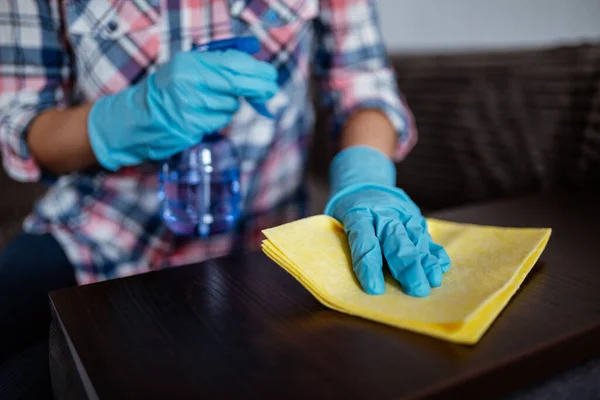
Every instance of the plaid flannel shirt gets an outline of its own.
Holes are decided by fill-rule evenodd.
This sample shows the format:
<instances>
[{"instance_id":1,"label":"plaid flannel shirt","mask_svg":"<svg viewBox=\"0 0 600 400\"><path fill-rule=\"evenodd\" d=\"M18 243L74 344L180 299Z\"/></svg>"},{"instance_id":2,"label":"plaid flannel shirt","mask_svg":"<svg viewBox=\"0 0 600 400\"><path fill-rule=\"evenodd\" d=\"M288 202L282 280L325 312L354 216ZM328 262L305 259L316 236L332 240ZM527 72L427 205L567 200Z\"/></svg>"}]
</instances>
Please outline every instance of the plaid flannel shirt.
<instances>
[{"instance_id":1,"label":"plaid flannel shirt","mask_svg":"<svg viewBox=\"0 0 600 400\"><path fill-rule=\"evenodd\" d=\"M262 48L256 58L269 62L278 69L280 92L270 101L269 108L276 111L277 118L269 121L244 104L225 130L242 154L243 221L237 232L204 240L180 239L171 234L159 218L157 167L151 163L123 169L115 173L99 170L74 173L57 178L24 223L25 231L38 233L49 232L58 240L75 268L78 282L84 284L202 260L222 255L239 248L253 248L261 242L261 229L305 216L302 183L307 150L314 117L309 91L311 77L315 76L323 103L334 111L333 137L350 114L358 108L376 108L385 112L396 129L399 138L396 159L404 157L416 142L416 131L411 113L397 92L394 75L387 61L378 22L374 0L6 0L0 3L0 139L4 168L15 180L38 181L45 175L28 150L26 136L29 123L42 111L54 107L66 107L117 92L145 78L179 51L188 51L192 45L234 36L253 34L260 40Z\"/></svg>"}]
</instances>

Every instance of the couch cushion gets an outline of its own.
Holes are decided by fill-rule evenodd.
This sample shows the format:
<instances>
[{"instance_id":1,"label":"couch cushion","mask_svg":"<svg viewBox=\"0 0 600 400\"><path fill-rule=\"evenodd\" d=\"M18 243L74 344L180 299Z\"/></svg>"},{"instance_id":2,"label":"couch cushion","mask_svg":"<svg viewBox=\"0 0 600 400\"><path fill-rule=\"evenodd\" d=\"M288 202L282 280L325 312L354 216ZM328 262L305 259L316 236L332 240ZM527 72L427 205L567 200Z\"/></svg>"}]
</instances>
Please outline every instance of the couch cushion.
<instances>
[{"instance_id":1,"label":"couch cushion","mask_svg":"<svg viewBox=\"0 0 600 400\"><path fill-rule=\"evenodd\" d=\"M599 184L600 175L591 173L598 170L600 153L600 44L535 50L461 55L394 57L399 83L415 115L420 135L419 144L399 169L398 182L422 204L435 208L514 195L518 193L548 190L561 186Z\"/></svg>"}]
</instances>

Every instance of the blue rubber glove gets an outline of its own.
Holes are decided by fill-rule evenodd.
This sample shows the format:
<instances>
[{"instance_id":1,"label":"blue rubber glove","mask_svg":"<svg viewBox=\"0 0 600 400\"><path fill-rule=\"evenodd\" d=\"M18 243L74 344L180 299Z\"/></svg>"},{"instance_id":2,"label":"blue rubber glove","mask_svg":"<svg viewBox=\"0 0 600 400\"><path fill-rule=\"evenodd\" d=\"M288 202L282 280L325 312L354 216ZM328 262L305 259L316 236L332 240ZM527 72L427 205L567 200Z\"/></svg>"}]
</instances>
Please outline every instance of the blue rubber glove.
<instances>
[{"instance_id":1,"label":"blue rubber glove","mask_svg":"<svg viewBox=\"0 0 600 400\"><path fill-rule=\"evenodd\" d=\"M354 146L341 151L333 160L330 169L330 175L333 194L326 207L325 212L342 223L348 236L354 272L364 291L374 295L384 293L383 260L384 255L391 274L400 284L406 294L418 297L429 296L431 287L441 286L443 274L450 268L451 262L443 247L433 242L427 228L426 221L419 209L404 191L395 187L396 170L392 161L384 154L372 148L361 146Z\"/></svg>"},{"instance_id":2,"label":"blue rubber glove","mask_svg":"<svg viewBox=\"0 0 600 400\"><path fill-rule=\"evenodd\" d=\"M239 98L243 97L256 103L264 103L277 92L277 72L274 67L238 50L227 50L215 52L184 52L176 54L173 59L159 68L156 72L140 83L115 94L100 98L92 107L88 119L88 129L91 146L100 164L111 171L124 166L137 165L146 160L162 160L199 143L204 135L226 126L239 106Z\"/></svg>"}]
</instances>

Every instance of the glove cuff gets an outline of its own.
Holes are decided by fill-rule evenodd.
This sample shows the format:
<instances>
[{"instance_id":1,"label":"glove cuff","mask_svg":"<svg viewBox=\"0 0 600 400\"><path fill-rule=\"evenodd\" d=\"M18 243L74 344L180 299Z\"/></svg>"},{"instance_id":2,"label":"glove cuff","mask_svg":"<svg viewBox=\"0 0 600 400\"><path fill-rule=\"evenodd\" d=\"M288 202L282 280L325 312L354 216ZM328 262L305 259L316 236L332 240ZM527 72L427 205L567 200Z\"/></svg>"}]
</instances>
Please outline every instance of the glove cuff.
<instances>
[{"instance_id":1,"label":"glove cuff","mask_svg":"<svg viewBox=\"0 0 600 400\"><path fill-rule=\"evenodd\" d=\"M390 186L378 184L354 184L346 187L337 192L330 198L325 207L324 214L339 220L342 216L336 215L336 206L339 201L348 195L358 192L371 189L383 191L393 195L404 201L410 201L410 199L406 193L401 189L394 186Z\"/></svg>"},{"instance_id":2,"label":"glove cuff","mask_svg":"<svg viewBox=\"0 0 600 400\"><path fill-rule=\"evenodd\" d=\"M332 193L336 193L349 186L359 184L374 184L394 187L396 183L396 169L394 164L391 159L382 152L367 146L353 146L343 150L335 156L331 163L329 170Z\"/></svg>"},{"instance_id":3,"label":"glove cuff","mask_svg":"<svg viewBox=\"0 0 600 400\"><path fill-rule=\"evenodd\" d=\"M92 150L98 162L105 168L111 171L116 171L119 167L110 157L110 151L105 141L102 136L101 129L101 123L107 120L103 118L102 113L103 107L108 107L111 105L105 103L110 100L106 97L104 97L97 100L92 106L89 113L87 121L88 136Z\"/></svg>"}]
</instances>

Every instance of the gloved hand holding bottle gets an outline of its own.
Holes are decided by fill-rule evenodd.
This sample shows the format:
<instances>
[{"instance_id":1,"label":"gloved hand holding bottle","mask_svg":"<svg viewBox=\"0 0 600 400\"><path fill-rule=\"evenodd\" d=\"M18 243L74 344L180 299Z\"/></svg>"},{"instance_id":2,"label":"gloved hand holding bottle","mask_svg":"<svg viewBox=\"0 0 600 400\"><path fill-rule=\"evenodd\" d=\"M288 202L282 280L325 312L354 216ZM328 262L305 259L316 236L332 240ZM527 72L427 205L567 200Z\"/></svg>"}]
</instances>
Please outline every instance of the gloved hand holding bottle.
<instances>
[{"instance_id":1,"label":"gloved hand holding bottle","mask_svg":"<svg viewBox=\"0 0 600 400\"><path fill-rule=\"evenodd\" d=\"M147 160L162 160L199 143L204 135L226 126L238 108L240 98L245 98L256 103L264 103L277 92L277 72L274 67L238 50L227 50L220 52L181 52L143 81L118 93L100 98L92 107L88 120L89 139L95 156L101 165L113 171L125 166L137 165Z\"/></svg>"},{"instance_id":2,"label":"gloved hand holding bottle","mask_svg":"<svg viewBox=\"0 0 600 400\"><path fill-rule=\"evenodd\" d=\"M384 256L392 276L400 283L406 294L418 297L429 296L431 288L440 286L445 272L450 268L451 262L444 248L433 241L428 231L426 221L419 209L404 191L395 186L396 172L395 165L386 155L375 149L364 146L353 146L343 150L333 160L330 169L332 188L332 195L326 207L325 213L335 218L343 224L348 237L350 247L354 272L364 291L370 294L382 294L385 290L383 274Z\"/></svg>"}]
</instances>

